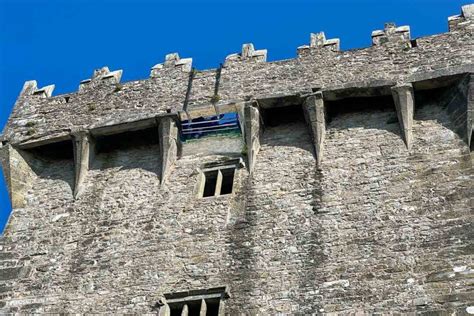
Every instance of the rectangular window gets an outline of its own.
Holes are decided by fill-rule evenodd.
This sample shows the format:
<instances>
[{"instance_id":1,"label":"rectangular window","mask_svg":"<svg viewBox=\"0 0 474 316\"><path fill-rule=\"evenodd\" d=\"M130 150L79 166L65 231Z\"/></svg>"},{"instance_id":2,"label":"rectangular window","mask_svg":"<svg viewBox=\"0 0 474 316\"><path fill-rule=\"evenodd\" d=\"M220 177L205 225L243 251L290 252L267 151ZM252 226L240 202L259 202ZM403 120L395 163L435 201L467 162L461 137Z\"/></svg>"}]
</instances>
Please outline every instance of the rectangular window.
<instances>
[{"instance_id":1,"label":"rectangular window","mask_svg":"<svg viewBox=\"0 0 474 316\"><path fill-rule=\"evenodd\" d=\"M213 170L203 171L204 179L204 187L201 196L204 197L208 197L224 195L231 194L233 189L233 185L235 170L235 166L226 166Z\"/></svg>"},{"instance_id":2,"label":"rectangular window","mask_svg":"<svg viewBox=\"0 0 474 316\"><path fill-rule=\"evenodd\" d=\"M214 171L204 172L205 180L205 185L203 195L203 197L215 196L216 187L218 176L219 171Z\"/></svg>"},{"instance_id":3,"label":"rectangular window","mask_svg":"<svg viewBox=\"0 0 474 316\"><path fill-rule=\"evenodd\" d=\"M184 315L193 316L199 316L203 315L210 316L217 316L224 315L224 304L223 300L229 297L225 287L221 287L204 290L200 290L176 293L164 294L165 299L164 303L160 304L160 316L163 308L163 315L178 316Z\"/></svg>"},{"instance_id":4,"label":"rectangular window","mask_svg":"<svg viewBox=\"0 0 474 316\"><path fill-rule=\"evenodd\" d=\"M234 168L229 168L227 169L220 170L220 171L222 175L222 181L220 195L223 195L232 193L234 176L235 170Z\"/></svg>"},{"instance_id":5,"label":"rectangular window","mask_svg":"<svg viewBox=\"0 0 474 316\"><path fill-rule=\"evenodd\" d=\"M234 180L237 169L244 166L242 159L238 158L239 159L229 159L224 161L208 163L201 169L200 179L197 185L197 197L214 197L224 195L232 194L234 190Z\"/></svg>"}]
</instances>

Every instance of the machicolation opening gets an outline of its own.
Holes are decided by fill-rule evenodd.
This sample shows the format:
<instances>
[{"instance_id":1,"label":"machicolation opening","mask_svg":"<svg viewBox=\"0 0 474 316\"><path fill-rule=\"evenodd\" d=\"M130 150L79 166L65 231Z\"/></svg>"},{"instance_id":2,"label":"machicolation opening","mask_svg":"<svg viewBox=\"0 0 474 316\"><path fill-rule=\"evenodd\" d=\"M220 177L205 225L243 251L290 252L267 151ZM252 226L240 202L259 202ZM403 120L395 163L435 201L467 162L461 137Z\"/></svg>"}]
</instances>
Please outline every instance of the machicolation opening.
<instances>
[{"instance_id":1,"label":"machicolation opening","mask_svg":"<svg viewBox=\"0 0 474 316\"><path fill-rule=\"evenodd\" d=\"M99 135L95 135L95 157L92 169L101 169L114 168L118 167L124 169L138 168L150 171L159 175L159 168L160 164L159 157L159 133L157 128L152 127L138 130L124 131L115 134Z\"/></svg>"},{"instance_id":2,"label":"machicolation opening","mask_svg":"<svg viewBox=\"0 0 474 316\"><path fill-rule=\"evenodd\" d=\"M31 184L39 179L55 181L55 189L61 191L65 190L69 191L67 194L68 198L74 187L74 178L75 174L74 165L74 148L72 140L66 140L53 143L45 144L40 146L19 150L20 154L26 163L36 176L34 176L26 169L22 169L22 181L28 182ZM66 186L61 185L66 184Z\"/></svg>"},{"instance_id":3,"label":"machicolation opening","mask_svg":"<svg viewBox=\"0 0 474 316\"><path fill-rule=\"evenodd\" d=\"M74 161L74 153L73 144L71 140L67 140L65 141L57 142L43 145L36 147L31 148L25 150L32 154L34 158L47 162L65 160L69 160Z\"/></svg>"},{"instance_id":4,"label":"machicolation opening","mask_svg":"<svg viewBox=\"0 0 474 316\"><path fill-rule=\"evenodd\" d=\"M325 101L326 119L329 123L339 116L358 113L373 112L394 112L390 119L383 123L391 124L398 123L394 101L392 95L386 95L384 96L362 97L351 97L330 101Z\"/></svg>"},{"instance_id":5,"label":"machicolation opening","mask_svg":"<svg viewBox=\"0 0 474 316\"><path fill-rule=\"evenodd\" d=\"M121 133L103 136L96 136L96 149L97 153L110 153L114 151L121 150L126 150L134 148L145 147L156 145L158 145L159 140L158 136L158 132L156 128L141 129L143 130L121 132Z\"/></svg>"},{"instance_id":6,"label":"machicolation opening","mask_svg":"<svg viewBox=\"0 0 474 316\"><path fill-rule=\"evenodd\" d=\"M288 105L277 107L265 108L261 109L264 125L268 127L275 127L286 124L299 122L300 124L305 122L303 110L301 104L296 104L294 105Z\"/></svg>"}]
</instances>

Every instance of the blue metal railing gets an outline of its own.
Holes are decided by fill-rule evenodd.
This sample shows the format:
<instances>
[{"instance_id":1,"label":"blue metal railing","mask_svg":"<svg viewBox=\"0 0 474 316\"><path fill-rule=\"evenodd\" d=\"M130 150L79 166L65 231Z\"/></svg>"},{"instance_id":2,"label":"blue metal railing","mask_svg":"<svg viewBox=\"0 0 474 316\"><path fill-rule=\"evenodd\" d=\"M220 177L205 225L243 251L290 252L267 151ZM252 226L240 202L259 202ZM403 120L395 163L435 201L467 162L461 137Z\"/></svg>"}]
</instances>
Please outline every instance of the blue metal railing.
<instances>
[{"instance_id":1,"label":"blue metal railing","mask_svg":"<svg viewBox=\"0 0 474 316\"><path fill-rule=\"evenodd\" d=\"M190 120L185 120L181 122L182 127L181 140L184 141L195 139L198 139L202 137L212 135L232 133L236 133L241 134L238 114L234 112L213 116L205 117L201 117Z\"/></svg>"}]
</instances>

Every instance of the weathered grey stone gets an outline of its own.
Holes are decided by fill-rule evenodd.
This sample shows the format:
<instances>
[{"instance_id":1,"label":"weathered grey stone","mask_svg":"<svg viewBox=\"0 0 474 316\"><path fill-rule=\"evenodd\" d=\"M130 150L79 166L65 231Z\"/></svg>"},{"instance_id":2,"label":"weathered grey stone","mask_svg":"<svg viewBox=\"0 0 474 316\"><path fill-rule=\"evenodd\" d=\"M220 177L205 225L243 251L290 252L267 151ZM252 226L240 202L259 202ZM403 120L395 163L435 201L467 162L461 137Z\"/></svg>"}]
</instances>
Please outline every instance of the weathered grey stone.
<instances>
[{"instance_id":1,"label":"weathered grey stone","mask_svg":"<svg viewBox=\"0 0 474 316\"><path fill-rule=\"evenodd\" d=\"M159 128L158 135L159 133L160 155L160 165L161 167L160 180L162 184L165 183L167 177L177 158L178 150L178 127L177 129L175 118L171 117L164 117L159 120L158 124Z\"/></svg>"},{"instance_id":2,"label":"weathered grey stone","mask_svg":"<svg viewBox=\"0 0 474 316\"><path fill-rule=\"evenodd\" d=\"M0 281L11 280L13 280L19 278L23 270L23 267L14 267L12 268L6 268L0 269Z\"/></svg>"},{"instance_id":3,"label":"weathered grey stone","mask_svg":"<svg viewBox=\"0 0 474 316\"><path fill-rule=\"evenodd\" d=\"M121 70L111 71L106 66L99 69L94 70L92 78L81 81L79 87L79 92L82 92L97 88L101 85L116 85L120 83L121 78L123 71Z\"/></svg>"},{"instance_id":4,"label":"weathered grey stone","mask_svg":"<svg viewBox=\"0 0 474 316\"><path fill-rule=\"evenodd\" d=\"M447 107L447 111L453 123L454 130L466 143L470 148L473 130L474 110L474 74L467 74L463 80L448 88L439 100Z\"/></svg>"},{"instance_id":5,"label":"weathered grey stone","mask_svg":"<svg viewBox=\"0 0 474 316\"><path fill-rule=\"evenodd\" d=\"M323 155L324 142L326 131L326 125L325 112L324 101L322 92L318 92L313 95L307 97L304 104L304 110L305 118L310 130L312 137L318 166L321 166Z\"/></svg>"},{"instance_id":6,"label":"weathered grey stone","mask_svg":"<svg viewBox=\"0 0 474 316\"><path fill-rule=\"evenodd\" d=\"M205 300L203 298L201 301L200 316L206 316L207 314L207 305Z\"/></svg>"},{"instance_id":7,"label":"weathered grey stone","mask_svg":"<svg viewBox=\"0 0 474 316\"><path fill-rule=\"evenodd\" d=\"M178 53L166 54L164 63L157 64L152 67L150 75L153 78L162 75L162 69L165 68L173 69L177 69L185 73L189 73L192 69L192 58L180 58Z\"/></svg>"},{"instance_id":8,"label":"weathered grey stone","mask_svg":"<svg viewBox=\"0 0 474 316\"><path fill-rule=\"evenodd\" d=\"M407 43L407 47L411 47L410 40L410 26L404 26L396 27L395 23L385 23L384 30L377 30L372 32L372 45L381 45L387 43Z\"/></svg>"},{"instance_id":9,"label":"weathered grey stone","mask_svg":"<svg viewBox=\"0 0 474 316\"><path fill-rule=\"evenodd\" d=\"M244 109L245 121L245 136L247 152L248 169L251 174L253 171L257 157L260 147L260 137L261 133L260 122L260 115L258 109L252 101L251 103L247 103Z\"/></svg>"},{"instance_id":10,"label":"weathered grey stone","mask_svg":"<svg viewBox=\"0 0 474 316\"><path fill-rule=\"evenodd\" d=\"M227 64L233 61L241 61L250 60L260 62L265 62L267 58L267 50L255 50L254 46L252 43L242 44L242 50L240 54L232 54L227 56L225 62Z\"/></svg>"},{"instance_id":11,"label":"weathered grey stone","mask_svg":"<svg viewBox=\"0 0 474 316\"><path fill-rule=\"evenodd\" d=\"M166 304L164 304L160 307L158 315L161 316L170 316L171 314L170 309L168 305L168 304L164 303Z\"/></svg>"},{"instance_id":12,"label":"weathered grey stone","mask_svg":"<svg viewBox=\"0 0 474 316\"><path fill-rule=\"evenodd\" d=\"M467 134L467 137L468 147L469 145L472 151L473 145L472 147L473 142L474 132L474 74L471 73L469 77L469 82L467 94L467 123L466 121L467 126L466 130ZM470 6L473 8L474 10L474 6Z\"/></svg>"},{"instance_id":13,"label":"weathered grey stone","mask_svg":"<svg viewBox=\"0 0 474 316\"><path fill-rule=\"evenodd\" d=\"M392 87L392 93L394 101L396 107L397 115L404 140L408 150L410 151L412 146L412 131L414 112L414 103L415 101L413 88L411 84L404 84Z\"/></svg>"},{"instance_id":14,"label":"weathered grey stone","mask_svg":"<svg viewBox=\"0 0 474 316\"><path fill-rule=\"evenodd\" d=\"M3 168L3 172L11 200L12 208L21 208L25 206L25 196L27 192L31 187L31 182L33 175L33 173L25 158L28 154L20 150L15 148L9 144L0 149L0 154Z\"/></svg>"},{"instance_id":15,"label":"weathered grey stone","mask_svg":"<svg viewBox=\"0 0 474 316\"><path fill-rule=\"evenodd\" d=\"M0 156L15 207L0 243L0 313L147 314L171 315L171 307L188 303L189 313L204 299L209 313L219 307L219 314L241 314L364 314L467 313L472 306L473 206L473 152L466 144L472 110L472 20L463 14L454 20L453 31L408 41L406 29L387 29L387 43L346 52L307 46L296 59L268 62L248 46L217 69L186 72L190 65L175 54L168 56L152 78L119 84L106 68L98 70L79 92L49 97L34 93L37 84L29 82L18 99L1 140ZM179 121L222 114L237 111L243 133L223 134L180 144L175 155L175 141L179 135ZM87 170L75 165L71 140L78 131L88 131L98 144L96 154L81 182L80 198L74 199L75 170ZM229 194L205 197L197 196L203 169L231 164L235 167L233 183L219 182L218 192L227 186ZM411 123L411 151L406 150L404 130L397 122L395 101L408 103L413 94L417 99ZM391 98L393 84L411 83L404 96ZM247 153L251 174L241 163ZM79 141L76 156L85 154ZM323 157L322 168L314 163ZM233 289L230 298L224 285Z\"/></svg>"},{"instance_id":16,"label":"weathered grey stone","mask_svg":"<svg viewBox=\"0 0 474 316\"><path fill-rule=\"evenodd\" d=\"M40 95L43 97L51 97L55 87L54 83L53 85L49 85L44 87L40 89L35 89L37 90L32 93L35 95Z\"/></svg>"},{"instance_id":17,"label":"weathered grey stone","mask_svg":"<svg viewBox=\"0 0 474 316\"><path fill-rule=\"evenodd\" d=\"M83 188L82 186L85 178L86 178L89 170L89 165L93 159L94 151L94 146L91 138L89 133L85 131L79 131L74 133L73 134L73 142L75 174L74 195L75 198L78 198Z\"/></svg>"},{"instance_id":18,"label":"weathered grey stone","mask_svg":"<svg viewBox=\"0 0 474 316\"><path fill-rule=\"evenodd\" d=\"M464 18L469 19L473 19L474 17L474 4L469 4L462 6L462 14Z\"/></svg>"}]
</instances>

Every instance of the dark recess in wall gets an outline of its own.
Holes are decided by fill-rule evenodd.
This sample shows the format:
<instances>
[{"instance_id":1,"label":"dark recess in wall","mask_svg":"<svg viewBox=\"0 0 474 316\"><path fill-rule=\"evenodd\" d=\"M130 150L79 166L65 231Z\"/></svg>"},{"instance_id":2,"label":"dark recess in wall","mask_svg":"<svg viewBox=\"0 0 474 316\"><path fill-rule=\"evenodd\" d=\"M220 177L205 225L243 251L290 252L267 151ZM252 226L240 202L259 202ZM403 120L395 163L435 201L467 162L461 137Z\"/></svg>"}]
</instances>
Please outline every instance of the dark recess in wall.
<instances>
[{"instance_id":1,"label":"dark recess in wall","mask_svg":"<svg viewBox=\"0 0 474 316\"><path fill-rule=\"evenodd\" d=\"M344 98L339 100L331 101L325 101L326 115L326 120L330 122L339 115L350 113L362 112L385 111L392 111L396 113L395 105L393 99L391 95L385 96L363 97Z\"/></svg>"},{"instance_id":2,"label":"dark recess in wall","mask_svg":"<svg viewBox=\"0 0 474 316\"><path fill-rule=\"evenodd\" d=\"M273 127L290 123L297 122L305 122L302 107L300 104L286 106L282 107L264 108L261 109L264 125L269 127Z\"/></svg>"},{"instance_id":3,"label":"dark recess in wall","mask_svg":"<svg viewBox=\"0 0 474 316\"><path fill-rule=\"evenodd\" d=\"M48 144L26 150L27 152L31 153L34 157L38 159L47 161L64 160L74 160L73 142L69 140L55 143Z\"/></svg>"},{"instance_id":4,"label":"dark recess in wall","mask_svg":"<svg viewBox=\"0 0 474 316\"><path fill-rule=\"evenodd\" d=\"M153 145L157 145L159 142L158 132L155 127L141 130L125 132L117 134L96 137L96 149L97 153L107 153L118 150L125 150L133 148L142 147Z\"/></svg>"}]
</instances>

